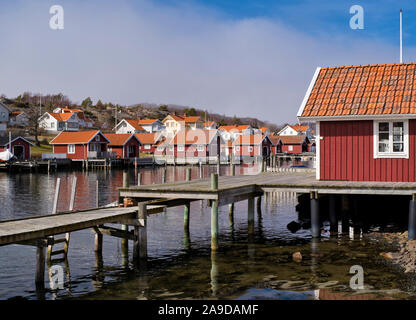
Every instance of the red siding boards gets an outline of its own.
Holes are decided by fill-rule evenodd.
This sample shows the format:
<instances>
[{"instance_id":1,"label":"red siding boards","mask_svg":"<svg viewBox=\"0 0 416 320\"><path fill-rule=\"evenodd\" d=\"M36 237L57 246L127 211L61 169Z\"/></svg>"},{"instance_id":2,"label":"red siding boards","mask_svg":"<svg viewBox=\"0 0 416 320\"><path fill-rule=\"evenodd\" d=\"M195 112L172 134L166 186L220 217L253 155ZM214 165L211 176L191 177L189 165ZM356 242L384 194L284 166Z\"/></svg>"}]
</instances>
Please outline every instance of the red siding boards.
<instances>
[{"instance_id":1,"label":"red siding boards","mask_svg":"<svg viewBox=\"0 0 416 320\"><path fill-rule=\"evenodd\" d=\"M320 164L321 180L328 180L369 181L388 181L399 182L401 181L416 182L416 169L415 171L416 159L415 155L416 149L416 120L409 120L409 159L399 158L385 158L373 159L373 122L364 120L362 121L324 121L320 122L320 134L322 138L320 141Z\"/></svg>"}]
</instances>

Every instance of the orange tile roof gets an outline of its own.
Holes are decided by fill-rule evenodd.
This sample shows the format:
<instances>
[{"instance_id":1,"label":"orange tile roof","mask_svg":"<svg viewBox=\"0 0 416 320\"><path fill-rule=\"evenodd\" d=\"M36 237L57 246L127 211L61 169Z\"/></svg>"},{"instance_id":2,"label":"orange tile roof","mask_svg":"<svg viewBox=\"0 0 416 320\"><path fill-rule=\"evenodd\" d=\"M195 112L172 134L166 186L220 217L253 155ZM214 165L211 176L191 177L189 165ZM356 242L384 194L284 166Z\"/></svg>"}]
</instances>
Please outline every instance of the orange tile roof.
<instances>
[{"instance_id":1,"label":"orange tile roof","mask_svg":"<svg viewBox=\"0 0 416 320\"><path fill-rule=\"evenodd\" d=\"M135 135L139 140L142 144L153 144L157 143L160 137L160 134L156 133L136 133Z\"/></svg>"},{"instance_id":2,"label":"orange tile roof","mask_svg":"<svg viewBox=\"0 0 416 320\"><path fill-rule=\"evenodd\" d=\"M79 109L73 109L66 107L64 107L60 109L64 112L75 113L83 113L83 110Z\"/></svg>"},{"instance_id":3,"label":"orange tile roof","mask_svg":"<svg viewBox=\"0 0 416 320\"><path fill-rule=\"evenodd\" d=\"M259 129L262 131L260 132L264 133L269 129L265 127L263 127Z\"/></svg>"},{"instance_id":4,"label":"orange tile roof","mask_svg":"<svg viewBox=\"0 0 416 320\"><path fill-rule=\"evenodd\" d=\"M247 125L224 125L226 126L221 126L220 125L219 130L230 131L242 131L247 129L251 126Z\"/></svg>"},{"instance_id":5,"label":"orange tile roof","mask_svg":"<svg viewBox=\"0 0 416 320\"><path fill-rule=\"evenodd\" d=\"M15 117L23 113L24 112L11 112L10 115L10 117Z\"/></svg>"},{"instance_id":6,"label":"orange tile roof","mask_svg":"<svg viewBox=\"0 0 416 320\"><path fill-rule=\"evenodd\" d=\"M110 141L109 146L123 146L128 142L131 137L132 139L132 134L121 134L107 133L103 135Z\"/></svg>"},{"instance_id":7,"label":"orange tile roof","mask_svg":"<svg viewBox=\"0 0 416 320\"><path fill-rule=\"evenodd\" d=\"M265 138L267 138L267 136L262 134L254 134L252 135L241 135L236 138L233 143L235 145L257 145L262 143Z\"/></svg>"},{"instance_id":8,"label":"orange tile roof","mask_svg":"<svg viewBox=\"0 0 416 320\"><path fill-rule=\"evenodd\" d=\"M402 63L396 64L365 65L321 68L300 117L332 117L358 115L383 115L406 114L416 114L416 63Z\"/></svg>"},{"instance_id":9,"label":"orange tile roof","mask_svg":"<svg viewBox=\"0 0 416 320\"><path fill-rule=\"evenodd\" d=\"M307 131L309 127L306 125L291 125L290 127L294 129L296 131L303 131L301 132Z\"/></svg>"},{"instance_id":10,"label":"orange tile roof","mask_svg":"<svg viewBox=\"0 0 416 320\"><path fill-rule=\"evenodd\" d=\"M209 144L211 141L215 136L217 132L217 130L198 129L195 130L183 130L178 132L170 142L169 144L180 145L205 144Z\"/></svg>"},{"instance_id":11,"label":"orange tile roof","mask_svg":"<svg viewBox=\"0 0 416 320\"><path fill-rule=\"evenodd\" d=\"M64 122L71 118L72 117L72 113L49 113L49 115L50 115L54 118L59 121L64 121Z\"/></svg>"},{"instance_id":12,"label":"orange tile roof","mask_svg":"<svg viewBox=\"0 0 416 320\"><path fill-rule=\"evenodd\" d=\"M131 125L134 129L139 130L144 130L144 129L140 124L140 120L125 120L127 123Z\"/></svg>"},{"instance_id":13,"label":"orange tile roof","mask_svg":"<svg viewBox=\"0 0 416 320\"><path fill-rule=\"evenodd\" d=\"M206 121L208 122L204 122L204 125L205 127L210 126L215 124L215 122L213 121Z\"/></svg>"},{"instance_id":14,"label":"orange tile roof","mask_svg":"<svg viewBox=\"0 0 416 320\"><path fill-rule=\"evenodd\" d=\"M82 144L90 142L96 135L100 133L100 131L98 130L95 130L91 131L69 132L64 131L57 135L50 143L51 144Z\"/></svg>"},{"instance_id":15,"label":"orange tile roof","mask_svg":"<svg viewBox=\"0 0 416 320\"><path fill-rule=\"evenodd\" d=\"M200 120L200 117L198 116L184 116L183 118L185 121L185 123L195 123Z\"/></svg>"},{"instance_id":16,"label":"orange tile roof","mask_svg":"<svg viewBox=\"0 0 416 320\"><path fill-rule=\"evenodd\" d=\"M138 121L139 125L153 124L155 122L159 120L157 119L142 119Z\"/></svg>"},{"instance_id":17,"label":"orange tile roof","mask_svg":"<svg viewBox=\"0 0 416 320\"><path fill-rule=\"evenodd\" d=\"M283 144L302 144L305 140L307 138L306 135L294 135L292 136L278 136L278 137L282 143Z\"/></svg>"},{"instance_id":18,"label":"orange tile roof","mask_svg":"<svg viewBox=\"0 0 416 320\"><path fill-rule=\"evenodd\" d=\"M271 141L273 145L277 145L280 139L280 137L275 135L271 135L273 136L269 136L269 138Z\"/></svg>"}]
</instances>

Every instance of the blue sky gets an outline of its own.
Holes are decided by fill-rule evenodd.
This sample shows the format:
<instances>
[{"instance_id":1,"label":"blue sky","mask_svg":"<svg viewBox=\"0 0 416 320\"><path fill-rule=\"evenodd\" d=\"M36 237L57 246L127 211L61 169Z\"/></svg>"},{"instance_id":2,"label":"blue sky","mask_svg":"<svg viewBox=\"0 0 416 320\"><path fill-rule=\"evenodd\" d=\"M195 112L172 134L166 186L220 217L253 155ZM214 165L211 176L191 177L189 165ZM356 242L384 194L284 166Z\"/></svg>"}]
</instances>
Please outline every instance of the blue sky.
<instances>
[{"instance_id":1,"label":"blue sky","mask_svg":"<svg viewBox=\"0 0 416 320\"><path fill-rule=\"evenodd\" d=\"M231 116L252 116L278 124L296 121L296 114L316 67L359 64L396 63L399 58L399 8L404 9L404 62L416 61L416 4L411 1L350 1L196 0L21 0L12 1L0 0L2 7L0 11L0 66L2 73L0 80L0 92L12 98L25 91L48 93L62 92L79 103L89 95L92 99L129 105L142 102L181 104ZM49 25L49 7L57 4L64 8L65 30L50 30ZM350 15L349 8L353 5L361 5L364 9L364 30L351 30L349 26Z\"/></svg>"}]
</instances>

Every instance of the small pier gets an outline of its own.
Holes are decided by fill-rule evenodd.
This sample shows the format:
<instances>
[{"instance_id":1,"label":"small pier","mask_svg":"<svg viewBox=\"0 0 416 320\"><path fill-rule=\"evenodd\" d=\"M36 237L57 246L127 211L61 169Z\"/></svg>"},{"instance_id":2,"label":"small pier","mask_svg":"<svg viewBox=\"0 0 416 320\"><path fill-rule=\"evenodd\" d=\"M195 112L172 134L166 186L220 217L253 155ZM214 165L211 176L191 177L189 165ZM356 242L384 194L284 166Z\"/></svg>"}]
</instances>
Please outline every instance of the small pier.
<instances>
[{"instance_id":1,"label":"small pier","mask_svg":"<svg viewBox=\"0 0 416 320\"><path fill-rule=\"evenodd\" d=\"M45 251L48 247L48 257L62 253L66 256L69 244L69 232L91 228L94 234L94 250L98 256L102 256L103 235L121 238L123 253L128 256L128 240L133 241L133 259L138 265L147 259L147 216L165 211L170 207L184 206L184 238L190 241L189 231L192 224L192 215L190 203L194 201L206 201L211 210L211 225L206 227L211 229L211 250L216 252L220 248L218 220L219 206L227 206L231 225L234 220L234 206L236 202L247 200L247 208L248 240L253 239L254 232L255 210L260 216L262 196L271 193L281 192L293 194L298 202L297 209L299 216L304 215L310 219L311 238L320 238L322 220L330 220L331 230L337 230L340 219L344 231L345 217L342 211L347 207L352 208L352 218L357 217L357 198L368 203L371 196L395 196L402 201L407 201L409 210L409 239L416 239L416 183L398 182L368 182L320 181L315 179L315 173L310 169L273 172L263 172L253 175L235 175L235 166L230 165L230 176L218 176L218 173L212 173L209 179L191 179L191 168L187 168L185 181L147 185L140 185L140 173L137 186L128 186L128 172L123 173L123 187L119 189L119 205L108 208L98 206L94 209L79 211L72 211L76 185L76 180L73 185L69 212L56 213L56 201L54 201L54 214L0 222L0 246L12 244L32 245L37 247L36 283L41 289L44 285L45 263L47 259ZM65 249L53 252L52 245L65 242ZM65 238L55 239L55 235L67 234ZM113 224L119 224L121 228L115 228ZM59 191L59 179L57 183Z\"/></svg>"}]
</instances>

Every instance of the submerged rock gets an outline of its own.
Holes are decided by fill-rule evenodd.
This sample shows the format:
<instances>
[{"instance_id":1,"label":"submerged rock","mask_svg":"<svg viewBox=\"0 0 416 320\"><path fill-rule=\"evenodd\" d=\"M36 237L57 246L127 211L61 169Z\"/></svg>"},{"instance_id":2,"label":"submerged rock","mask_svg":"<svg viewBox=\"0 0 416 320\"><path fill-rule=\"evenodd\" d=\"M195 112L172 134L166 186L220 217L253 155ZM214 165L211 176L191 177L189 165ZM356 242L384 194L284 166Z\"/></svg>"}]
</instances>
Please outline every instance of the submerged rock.
<instances>
[{"instance_id":1,"label":"submerged rock","mask_svg":"<svg viewBox=\"0 0 416 320\"><path fill-rule=\"evenodd\" d=\"M297 232L300 228L301 230L301 225L298 223L294 221L290 222L287 226L288 230L292 232L293 233Z\"/></svg>"},{"instance_id":2,"label":"submerged rock","mask_svg":"<svg viewBox=\"0 0 416 320\"><path fill-rule=\"evenodd\" d=\"M300 252L296 252L292 254L292 258L295 262L299 262L302 261L302 254Z\"/></svg>"}]
</instances>

